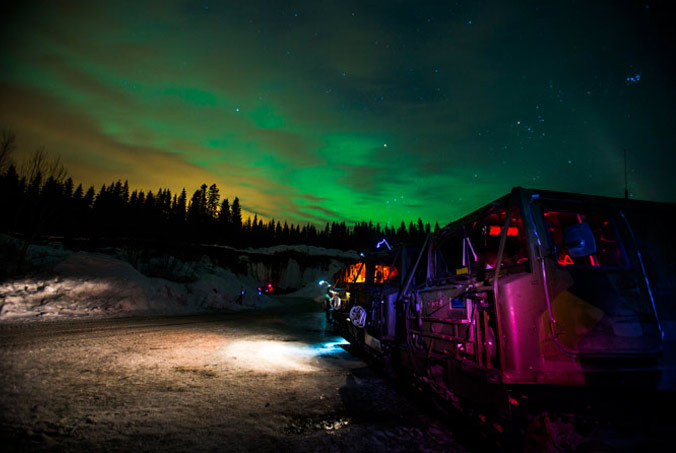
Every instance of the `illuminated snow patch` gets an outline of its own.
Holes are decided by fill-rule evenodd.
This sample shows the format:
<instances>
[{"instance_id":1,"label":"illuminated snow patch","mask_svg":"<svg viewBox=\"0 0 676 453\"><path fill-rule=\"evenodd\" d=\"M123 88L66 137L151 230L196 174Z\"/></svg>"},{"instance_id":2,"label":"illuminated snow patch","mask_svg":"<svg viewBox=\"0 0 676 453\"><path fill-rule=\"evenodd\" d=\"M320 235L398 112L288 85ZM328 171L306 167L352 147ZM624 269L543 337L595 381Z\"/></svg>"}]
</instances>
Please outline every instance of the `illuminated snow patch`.
<instances>
[{"instance_id":1,"label":"illuminated snow patch","mask_svg":"<svg viewBox=\"0 0 676 453\"><path fill-rule=\"evenodd\" d=\"M246 340L234 341L223 349L223 353L226 359L230 359L229 364L238 368L243 368L259 372L272 373L293 371L302 372L311 372L319 369L316 365L316 357L325 356L344 352L342 346L348 343L341 338L335 338L330 341L312 345L300 342L295 342L272 340Z\"/></svg>"},{"instance_id":2,"label":"illuminated snow patch","mask_svg":"<svg viewBox=\"0 0 676 453\"><path fill-rule=\"evenodd\" d=\"M345 339L339 337L326 342L322 343L312 346L312 348L315 352L316 355L329 355L338 354L345 351L343 347L349 344Z\"/></svg>"}]
</instances>

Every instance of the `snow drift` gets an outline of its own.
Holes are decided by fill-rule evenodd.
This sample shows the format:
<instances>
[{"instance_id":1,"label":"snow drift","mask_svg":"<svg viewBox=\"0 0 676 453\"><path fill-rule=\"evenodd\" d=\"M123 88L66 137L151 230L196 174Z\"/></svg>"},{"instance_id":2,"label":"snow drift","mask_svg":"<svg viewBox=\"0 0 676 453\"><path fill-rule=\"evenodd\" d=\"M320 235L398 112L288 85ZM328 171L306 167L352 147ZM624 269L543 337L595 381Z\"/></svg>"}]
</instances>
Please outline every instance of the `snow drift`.
<instances>
[{"instance_id":1,"label":"snow drift","mask_svg":"<svg viewBox=\"0 0 676 453\"><path fill-rule=\"evenodd\" d=\"M0 321L20 321L90 317L94 318L157 314L181 314L223 310L233 311L268 307L281 302L264 294L259 295L257 288L273 274L283 288L299 288L295 296L316 297L322 293L316 281L328 277L342 266L344 260L353 257L355 253L301 246L239 251L239 267L244 273L235 273L217 264L206 256L197 261L186 262L170 257L171 279L145 275L123 259L124 253L105 254L85 252L71 252L54 247L42 246L30 246L27 259L34 267L42 269L36 275L17 279L10 279L0 284ZM314 267L299 264L303 256L321 256L323 265ZM279 259L271 260L273 255L279 255ZM287 257L286 252L291 252L294 257ZM258 256L268 257L261 261Z\"/></svg>"}]
</instances>

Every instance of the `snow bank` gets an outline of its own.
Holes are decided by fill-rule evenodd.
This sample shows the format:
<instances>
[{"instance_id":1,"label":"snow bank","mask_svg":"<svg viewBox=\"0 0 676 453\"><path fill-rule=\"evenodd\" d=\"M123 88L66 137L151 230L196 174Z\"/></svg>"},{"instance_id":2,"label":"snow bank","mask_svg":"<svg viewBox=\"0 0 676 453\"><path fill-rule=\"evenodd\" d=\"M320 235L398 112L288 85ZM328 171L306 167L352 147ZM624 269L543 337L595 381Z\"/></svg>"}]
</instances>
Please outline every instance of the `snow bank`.
<instances>
[{"instance_id":1,"label":"snow bank","mask_svg":"<svg viewBox=\"0 0 676 453\"><path fill-rule=\"evenodd\" d=\"M258 248L251 248L241 249L219 244L211 244L210 247L225 249L248 254L269 255L283 254L293 252L308 256L321 257L330 257L346 259L359 259L359 253L352 250L348 251L337 249L331 249L309 245L279 245L270 247Z\"/></svg>"},{"instance_id":2,"label":"snow bank","mask_svg":"<svg viewBox=\"0 0 676 453\"><path fill-rule=\"evenodd\" d=\"M284 297L311 299L318 303L323 303L325 300L327 292L327 287L325 286L319 285L317 281L307 284L298 290L294 292L285 295Z\"/></svg>"},{"instance_id":3,"label":"snow bank","mask_svg":"<svg viewBox=\"0 0 676 453\"><path fill-rule=\"evenodd\" d=\"M317 283L323 279L329 280L334 273L344 265L342 260L359 258L356 253L310 246L283 246L243 250L239 259L246 263L244 276L215 265L207 256L196 262L184 262L173 257L153 258L139 266L141 272L124 259L126 254L119 250L110 250L112 255L69 251L57 246L34 245L29 247L27 259L33 269L39 270L35 276L13 279L0 283L0 322L85 317L116 317L146 314L169 314L192 313L217 310L238 310L268 307L280 303L264 294L258 295L257 288L269 280L273 267L250 259L257 255L270 256L292 252L311 257L321 257L314 265L300 265L293 256L275 266L276 282L281 288L302 288L289 296L311 298L321 302L326 290Z\"/></svg>"},{"instance_id":4,"label":"snow bank","mask_svg":"<svg viewBox=\"0 0 676 453\"><path fill-rule=\"evenodd\" d=\"M324 280L330 281L335 273L344 266L344 262L334 258L323 257L324 259L308 263L300 263L295 259L291 257L287 258L280 258L278 262L268 263L260 261L252 261L250 256L244 256L239 259L246 264L246 274L255 281L266 282L273 281L276 287L283 289L296 289L308 286L316 286L317 281Z\"/></svg>"},{"instance_id":5,"label":"snow bank","mask_svg":"<svg viewBox=\"0 0 676 453\"><path fill-rule=\"evenodd\" d=\"M309 256L324 256L349 259L359 259L359 254L355 251L346 251L335 249L328 249L320 247L308 245L280 245L271 247L255 249L247 249L247 251L259 254L266 254L270 255L283 253L294 252Z\"/></svg>"},{"instance_id":6,"label":"snow bank","mask_svg":"<svg viewBox=\"0 0 676 453\"><path fill-rule=\"evenodd\" d=\"M109 256L82 252L70 253L54 250L49 259L56 263L52 271L42 278L26 278L8 281L0 285L0 321L82 317L111 317L141 314L171 314L203 312L213 310L240 310L269 306L278 303L264 295L258 295L255 282L218 267L200 262L182 264L190 267L191 273L197 276L195 282L179 283L159 278L146 277L126 262ZM47 247L31 248L30 261L37 257L36 253L49 256Z\"/></svg>"}]
</instances>

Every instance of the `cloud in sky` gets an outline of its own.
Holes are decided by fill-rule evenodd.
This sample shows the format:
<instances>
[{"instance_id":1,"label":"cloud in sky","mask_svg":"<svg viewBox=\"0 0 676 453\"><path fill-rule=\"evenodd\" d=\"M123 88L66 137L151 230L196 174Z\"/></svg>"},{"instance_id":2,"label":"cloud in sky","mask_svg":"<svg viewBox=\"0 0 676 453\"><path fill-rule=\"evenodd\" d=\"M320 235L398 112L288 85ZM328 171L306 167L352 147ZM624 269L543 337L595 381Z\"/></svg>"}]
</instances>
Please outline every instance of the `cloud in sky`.
<instances>
[{"instance_id":1,"label":"cloud in sky","mask_svg":"<svg viewBox=\"0 0 676 453\"><path fill-rule=\"evenodd\" d=\"M44 143L49 152L60 155L76 181L96 185L127 178L133 187L153 190L162 187L192 192L203 183L218 183L223 197L239 196L246 211L295 223L369 220L396 223L419 218L443 224L499 196L515 185L622 196L622 149L629 149L633 196L675 202L676 187L668 169L676 168L670 121L674 103L674 49L667 24L674 8L633 3L524 2L509 6L502 2L424 2L414 5L403 2L246 2L241 4L182 1L142 2L24 2L14 5L3 18L0 70L0 126L17 132L21 157ZM627 79L640 73L640 81L629 83Z\"/></svg>"}]
</instances>

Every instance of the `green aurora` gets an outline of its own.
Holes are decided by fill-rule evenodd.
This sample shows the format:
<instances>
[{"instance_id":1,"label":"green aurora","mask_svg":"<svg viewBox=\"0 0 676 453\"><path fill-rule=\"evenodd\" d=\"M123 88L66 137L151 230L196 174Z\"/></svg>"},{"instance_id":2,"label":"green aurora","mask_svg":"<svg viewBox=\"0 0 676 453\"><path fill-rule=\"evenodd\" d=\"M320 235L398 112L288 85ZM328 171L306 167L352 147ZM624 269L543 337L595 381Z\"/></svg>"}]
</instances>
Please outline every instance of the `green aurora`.
<instances>
[{"instance_id":1,"label":"green aurora","mask_svg":"<svg viewBox=\"0 0 676 453\"><path fill-rule=\"evenodd\" d=\"M154 2L17 2L3 10L0 73L0 127L17 133L17 161L44 145L49 153L61 156L75 182L96 186L123 178L134 188L194 191L201 183L217 183L224 198L239 196L247 213L294 223L371 220L385 224L418 219L443 224L477 208L518 185L622 197L624 189L623 149L628 149L629 190L634 198L676 202L676 155L673 137L674 84L673 7L663 3L601 1L589 2L501 2L479 2L263 2L158 1Z\"/></svg>"}]
</instances>

